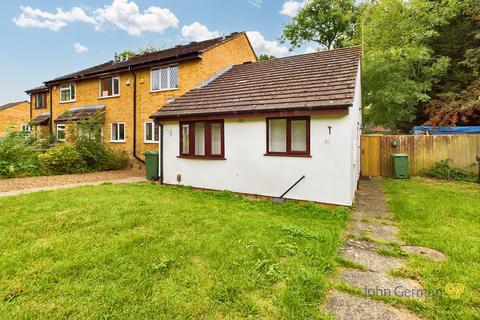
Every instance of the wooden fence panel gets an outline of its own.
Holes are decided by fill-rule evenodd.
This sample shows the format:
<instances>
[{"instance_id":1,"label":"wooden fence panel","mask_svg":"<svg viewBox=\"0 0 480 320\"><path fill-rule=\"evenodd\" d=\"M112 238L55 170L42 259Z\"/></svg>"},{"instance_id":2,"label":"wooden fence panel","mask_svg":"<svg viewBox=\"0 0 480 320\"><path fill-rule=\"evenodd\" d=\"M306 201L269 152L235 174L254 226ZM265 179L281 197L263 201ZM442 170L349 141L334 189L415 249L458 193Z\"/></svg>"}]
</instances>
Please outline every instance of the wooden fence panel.
<instances>
[{"instance_id":1,"label":"wooden fence panel","mask_svg":"<svg viewBox=\"0 0 480 320\"><path fill-rule=\"evenodd\" d=\"M405 153L409 155L409 172L411 176L417 175L424 169L429 168L437 161L449 159L452 166L460 168L465 168L475 172L477 169L475 157L480 154L480 135L430 136L394 135L386 135L381 138L381 172L382 176L393 176L393 168L392 153ZM375 154L377 150L374 146L372 150L368 149L372 145L366 144L362 152ZM395 147L391 145L395 140L399 144ZM362 140L366 137L370 135L363 135Z\"/></svg>"}]
</instances>

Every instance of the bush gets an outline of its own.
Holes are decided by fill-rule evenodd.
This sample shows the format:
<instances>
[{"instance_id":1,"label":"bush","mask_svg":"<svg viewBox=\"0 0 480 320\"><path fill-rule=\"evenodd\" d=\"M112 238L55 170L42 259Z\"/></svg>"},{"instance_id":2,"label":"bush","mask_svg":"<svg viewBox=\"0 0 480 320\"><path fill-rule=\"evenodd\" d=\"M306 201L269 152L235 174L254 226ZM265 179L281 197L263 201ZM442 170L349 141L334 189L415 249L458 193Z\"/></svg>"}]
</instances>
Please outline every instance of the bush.
<instances>
[{"instance_id":1,"label":"bush","mask_svg":"<svg viewBox=\"0 0 480 320\"><path fill-rule=\"evenodd\" d=\"M100 142L94 140L84 139L79 140L77 147L79 154L84 161L88 170L91 171L102 171L117 170L125 168L128 164L128 159L125 153L118 152L112 149L106 145Z\"/></svg>"},{"instance_id":2,"label":"bush","mask_svg":"<svg viewBox=\"0 0 480 320\"><path fill-rule=\"evenodd\" d=\"M34 176L44 174L38 158L38 154L32 145L33 139L31 135L17 132L10 132L0 142L0 178L8 178L30 176Z\"/></svg>"},{"instance_id":3,"label":"bush","mask_svg":"<svg viewBox=\"0 0 480 320\"><path fill-rule=\"evenodd\" d=\"M422 175L433 178L445 180L465 181L472 182L476 181L477 175L473 173L467 171L463 169L451 167L448 162L450 160L442 160L437 162L429 169L423 170Z\"/></svg>"},{"instance_id":4,"label":"bush","mask_svg":"<svg viewBox=\"0 0 480 320\"><path fill-rule=\"evenodd\" d=\"M78 173L87 172L86 163L75 145L66 143L62 144L59 144L51 148L46 152L38 156L39 159L42 165L48 173L53 175L64 174Z\"/></svg>"}]
</instances>

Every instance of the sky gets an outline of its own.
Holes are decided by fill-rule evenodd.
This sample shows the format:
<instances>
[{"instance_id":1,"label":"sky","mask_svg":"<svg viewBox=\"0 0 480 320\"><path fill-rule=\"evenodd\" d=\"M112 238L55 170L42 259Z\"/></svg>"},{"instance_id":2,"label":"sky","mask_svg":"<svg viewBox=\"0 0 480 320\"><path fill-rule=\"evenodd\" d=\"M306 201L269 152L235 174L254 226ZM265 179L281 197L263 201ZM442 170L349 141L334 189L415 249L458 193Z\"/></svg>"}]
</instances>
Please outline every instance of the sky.
<instances>
[{"instance_id":1,"label":"sky","mask_svg":"<svg viewBox=\"0 0 480 320\"><path fill-rule=\"evenodd\" d=\"M315 47L311 43L291 52L288 45L279 42L284 24L289 22L308 0L159 0L155 1L141 0L75 0L53 1L26 0L16 1L2 1L0 9L0 39L1 43L0 58L1 73L0 82L0 105L13 101L28 100L25 90L41 85L43 81L112 60L116 52L127 50L137 51L145 47L166 48L192 41L199 41L239 31L246 31L257 54L270 54L278 57L314 51Z\"/></svg>"}]
</instances>

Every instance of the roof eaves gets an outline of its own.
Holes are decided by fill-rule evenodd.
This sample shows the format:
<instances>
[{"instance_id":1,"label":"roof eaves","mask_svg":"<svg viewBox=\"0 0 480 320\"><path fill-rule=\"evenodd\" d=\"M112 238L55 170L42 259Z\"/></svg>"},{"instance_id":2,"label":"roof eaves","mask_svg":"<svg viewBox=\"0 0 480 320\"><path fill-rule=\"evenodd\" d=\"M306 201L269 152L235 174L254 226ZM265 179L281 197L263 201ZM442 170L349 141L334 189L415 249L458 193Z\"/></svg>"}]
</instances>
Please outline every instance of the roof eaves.
<instances>
[{"instance_id":1,"label":"roof eaves","mask_svg":"<svg viewBox=\"0 0 480 320\"><path fill-rule=\"evenodd\" d=\"M158 111L149 117L152 119L165 120L178 120L184 118L198 117L211 116L219 116L230 115L234 116L238 115L255 114L273 112L282 112L305 111L323 110L336 109L347 109L353 106L350 102L349 104L326 105L310 106L291 108L262 109L261 108L252 110L226 111L219 111L199 112L187 114L168 114L162 115L162 110ZM163 112L168 112L168 110L164 110Z\"/></svg>"}]
</instances>

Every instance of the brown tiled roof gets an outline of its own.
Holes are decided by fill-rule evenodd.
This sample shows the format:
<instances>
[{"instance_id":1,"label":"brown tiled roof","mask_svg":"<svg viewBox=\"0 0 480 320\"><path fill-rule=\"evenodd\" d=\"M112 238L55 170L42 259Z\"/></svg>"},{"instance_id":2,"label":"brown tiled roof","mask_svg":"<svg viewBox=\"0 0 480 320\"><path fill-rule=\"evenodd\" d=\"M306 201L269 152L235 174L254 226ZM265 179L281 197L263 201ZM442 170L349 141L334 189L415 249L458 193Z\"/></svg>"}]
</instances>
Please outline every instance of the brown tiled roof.
<instances>
[{"instance_id":1,"label":"brown tiled roof","mask_svg":"<svg viewBox=\"0 0 480 320\"><path fill-rule=\"evenodd\" d=\"M47 112L39 115L31 121L34 126L48 125L50 118L50 114L51 113Z\"/></svg>"},{"instance_id":2,"label":"brown tiled roof","mask_svg":"<svg viewBox=\"0 0 480 320\"><path fill-rule=\"evenodd\" d=\"M63 123L71 121L75 122L76 121L85 120L95 115L99 112L105 111L105 105L102 104L100 105L85 106L79 107L75 107L71 108L56 118L55 121L57 123Z\"/></svg>"},{"instance_id":3,"label":"brown tiled roof","mask_svg":"<svg viewBox=\"0 0 480 320\"><path fill-rule=\"evenodd\" d=\"M24 91L28 94L39 92L41 92L48 91L48 87L44 85L37 87Z\"/></svg>"},{"instance_id":4,"label":"brown tiled roof","mask_svg":"<svg viewBox=\"0 0 480 320\"><path fill-rule=\"evenodd\" d=\"M0 106L0 110L4 110L15 106L25 102L29 102L24 100L25 101L20 101L16 102L8 103L4 105Z\"/></svg>"},{"instance_id":5,"label":"brown tiled roof","mask_svg":"<svg viewBox=\"0 0 480 320\"><path fill-rule=\"evenodd\" d=\"M111 61L70 74L53 79L45 82L47 84L70 80L74 80L78 78L85 78L105 73L118 72L128 70L129 67L147 66L152 63L173 62L190 59L200 58L200 54L205 51L226 41L228 41L244 33L244 32L239 33L237 32L224 37L215 38L199 42L194 42L184 45L180 45L164 50L134 56L125 61L116 62Z\"/></svg>"},{"instance_id":6,"label":"brown tiled roof","mask_svg":"<svg viewBox=\"0 0 480 320\"><path fill-rule=\"evenodd\" d=\"M173 102L164 106L151 117L157 118L170 119L193 116L229 114L313 109L347 107L353 103L355 84L361 53L361 48L353 47L288 57L269 61L236 65L203 87L193 89Z\"/></svg>"}]
</instances>

